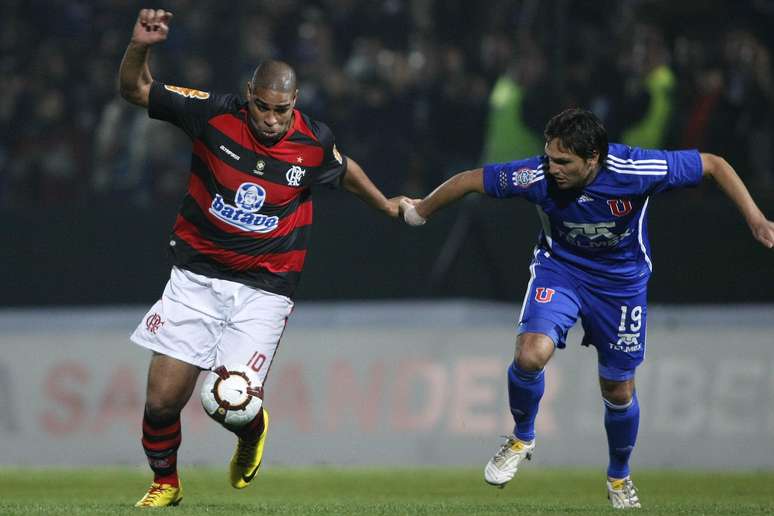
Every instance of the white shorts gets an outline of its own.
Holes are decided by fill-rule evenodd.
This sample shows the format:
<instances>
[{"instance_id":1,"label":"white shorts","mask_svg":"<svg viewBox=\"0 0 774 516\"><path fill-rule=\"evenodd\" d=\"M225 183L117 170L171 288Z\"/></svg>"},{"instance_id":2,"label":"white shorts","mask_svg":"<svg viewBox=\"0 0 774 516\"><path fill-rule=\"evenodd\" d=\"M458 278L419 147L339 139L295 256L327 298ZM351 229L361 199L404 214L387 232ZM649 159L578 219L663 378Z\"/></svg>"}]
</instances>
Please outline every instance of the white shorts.
<instances>
[{"instance_id":1,"label":"white shorts","mask_svg":"<svg viewBox=\"0 0 774 516\"><path fill-rule=\"evenodd\" d=\"M154 304L130 337L135 344L205 369L231 364L246 364L256 371L263 385L293 306L289 298L231 281L206 277L174 266L161 299Z\"/></svg>"}]
</instances>

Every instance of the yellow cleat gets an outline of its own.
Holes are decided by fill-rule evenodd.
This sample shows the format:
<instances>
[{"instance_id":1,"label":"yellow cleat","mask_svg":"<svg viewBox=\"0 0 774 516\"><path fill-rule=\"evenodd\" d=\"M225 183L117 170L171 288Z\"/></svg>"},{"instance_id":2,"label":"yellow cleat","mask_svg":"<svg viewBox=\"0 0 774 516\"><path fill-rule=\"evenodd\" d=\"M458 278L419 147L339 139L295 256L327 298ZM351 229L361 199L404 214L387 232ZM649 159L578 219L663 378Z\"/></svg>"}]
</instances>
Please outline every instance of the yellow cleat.
<instances>
[{"instance_id":1,"label":"yellow cleat","mask_svg":"<svg viewBox=\"0 0 774 516\"><path fill-rule=\"evenodd\" d=\"M135 505L135 507L157 507L176 506L182 501L182 486L176 487L169 484L161 484L153 482L145 495Z\"/></svg>"},{"instance_id":2,"label":"yellow cleat","mask_svg":"<svg viewBox=\"0 0 774 516\"><path fill-rule=\"evenodd\" d=\"M260 468L261 464L265 440L268 431L269 421L269 415L267 410L263 407L264 428L262 433L258 439L254 442L249 442L242 439L238 439L238 443L230 463L230 477L231 485L237 489L243 489L252 481Z\"/></svg>"}]
</instances>

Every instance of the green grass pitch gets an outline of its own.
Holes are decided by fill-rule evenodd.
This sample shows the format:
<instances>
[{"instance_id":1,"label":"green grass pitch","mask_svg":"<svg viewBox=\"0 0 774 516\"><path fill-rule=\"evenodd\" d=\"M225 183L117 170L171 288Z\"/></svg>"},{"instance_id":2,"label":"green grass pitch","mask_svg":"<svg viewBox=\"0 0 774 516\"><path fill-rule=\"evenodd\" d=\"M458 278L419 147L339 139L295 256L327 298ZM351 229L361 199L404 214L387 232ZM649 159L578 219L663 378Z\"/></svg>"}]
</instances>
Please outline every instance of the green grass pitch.
<instances>
[{"instance_id":1,"label":"green grass pitch","mask_svg":"<svg viewBox=\"0 0 774 516\"><path fill-rule=\"evenodd\" d=\"M524 469L504 490L485 485L479 468L356 469L320 468L292 469L267 466L247 489L236 491L229 486L225 469L187 467L181 470L185 497L179 507L163 509L163 514L198 515L280 514L285 515L426 515L587 514L614 513L607 503L603 472L583 469ZM141 512L132 506L149 484L149 476L143 467L102 469L0 469L0 515L50 514L71 516L84 514L116 516ZM774 472L746 473L660 471L637 471L633 477L639 489L644 507L640 514L732 515L741 514L774 514Z\"/></svg>"}]
</instances>

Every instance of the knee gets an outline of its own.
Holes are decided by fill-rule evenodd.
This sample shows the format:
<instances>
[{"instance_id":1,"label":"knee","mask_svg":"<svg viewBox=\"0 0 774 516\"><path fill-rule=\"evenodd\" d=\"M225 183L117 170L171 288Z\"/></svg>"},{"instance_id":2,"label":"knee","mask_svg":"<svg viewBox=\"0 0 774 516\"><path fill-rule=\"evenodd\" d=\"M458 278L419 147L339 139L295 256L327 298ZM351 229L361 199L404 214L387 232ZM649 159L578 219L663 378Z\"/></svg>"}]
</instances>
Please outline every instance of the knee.
<instances>
[{"instance_id":1,"label":"knee","mask_svg":"<svg viewBox=\"0 0 774 516\"><path fill-rule=\"evenodd\" d=\"M600 378L600 384L602 397L611 404L622 406L630 403L634 394L635 385L634 384L634 380L616 381L607 380Z\"/></svg>"},{"instance_id":2,"label":"knee","mask_svg":"<svg viewBox=\"0 0 774 516\"><path fill-rule=\"evenodd\" d=\"M199 371L197 367L167 356L159 354L154 354L149 367L145 409L146 413L153 421L171 421L176 420L194 390Z\"/></svg>"},{"instance_id":3,"label":"knee","mask_svg":"<svg viewBox=\"0 0 774 516\"><path fill-rule=\"evenodd\" d=\"M521 370L532 372L541 370L546 364L537 356L531 354L525 353L521 353L517 355L516 362L519 368L523 369Z\"/></svg>"},{"instance_id":4,"label":"knee","mask_svg":"<svg viewBox=\"0 0 774 516\"><path fill-rule=\"evenodd\" d=\"M149 393L145 406L145 414L150 420L158 422L170 422L176 420L179 416L182 408L178 404L166 399L162 396L154 396Z\"/></svg>"},{"instance_id":5,"label":"knee","mask_svg":"<svg viewBox=\"0 0 774 516\"><path fill-rule=\"evenodd\" d=\"M531 333L525 333L520 335L517 343L515 361L519 368L525 371L538 371L544 368L552 355L554 350L554 345L552 340L546 335Z\"/></svg>"}]
</instances>

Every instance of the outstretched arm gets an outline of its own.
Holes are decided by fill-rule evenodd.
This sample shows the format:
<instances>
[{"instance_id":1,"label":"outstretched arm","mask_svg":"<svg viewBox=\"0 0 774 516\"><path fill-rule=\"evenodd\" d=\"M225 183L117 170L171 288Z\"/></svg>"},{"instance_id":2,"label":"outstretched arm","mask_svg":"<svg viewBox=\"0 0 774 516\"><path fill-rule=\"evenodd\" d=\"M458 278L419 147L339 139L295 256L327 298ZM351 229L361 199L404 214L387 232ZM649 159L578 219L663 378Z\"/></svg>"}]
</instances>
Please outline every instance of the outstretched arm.
<instances>
[{"instance_id":1,"label":"outstretched arm","mask_svg":"<svg viewBox=\"0 0 774 516\"><path fill-rule=\"evenodd\" d=\"M405 221L410 225L421 225L432 215L437 211L472 192L484 193L483 169L479 168L458 173L443 183L421 201L405 201L401 203L401 211L403 212Z\"/></svg>"},{"instance_id":2,"label":"outstretched arm","mask_svg":"<svg viewBox=\"0 0 774 516\"><path fill-rule=\"evenodd\" d=\"M147 108L150 88L153 81L148 64L150 46L166 40L169 30L169 23L172 17L172 13L161 9L142 9L139 14L133 30L132 37L122 60L119 71L119 86L122 97L132 103Z\"/></svg>"},{"instance_id":3,"label":"outstretched arm","mask_svg":"<svg viewBox=\"0 0 774 516\"><path fill-rule=\"evenodd\" d=\"M384 213L393 219L399 216L399 202L407 198L400 196L387 199L368 177L360 165L351 158L347 156L347 167L343 177L342 184L346 190L356 195L372 207Z\"/></svg>"},{"instance_id":4,"label":"outstretched arm","mask_svg":"<svg viewBox=\"0 0 774 516\"><path fill-rule=\"evenodd\" d=\"M708 153L701 153L701 157L704 176L709 176L713 178L724 192L734 203L745 219L754 237L765 246L769 248L774 248L774 222L768 220L755 203L746 187L735 171L727 161L721 157Z\"/></svg>"}]
</instances>

